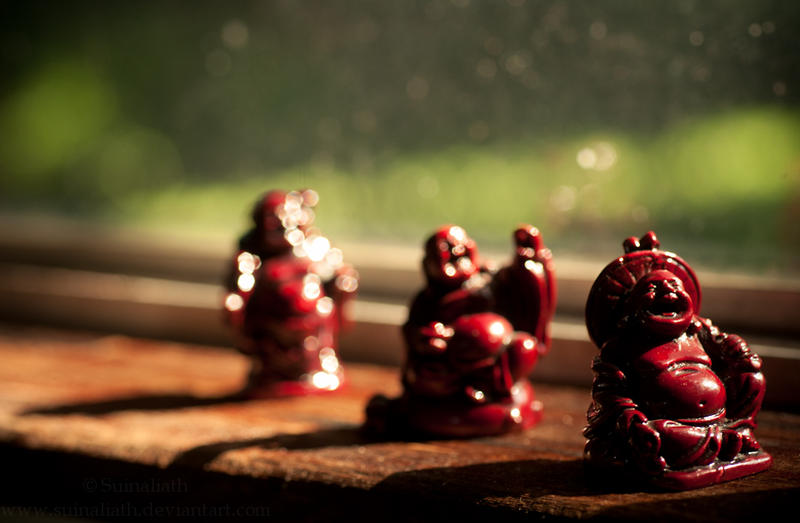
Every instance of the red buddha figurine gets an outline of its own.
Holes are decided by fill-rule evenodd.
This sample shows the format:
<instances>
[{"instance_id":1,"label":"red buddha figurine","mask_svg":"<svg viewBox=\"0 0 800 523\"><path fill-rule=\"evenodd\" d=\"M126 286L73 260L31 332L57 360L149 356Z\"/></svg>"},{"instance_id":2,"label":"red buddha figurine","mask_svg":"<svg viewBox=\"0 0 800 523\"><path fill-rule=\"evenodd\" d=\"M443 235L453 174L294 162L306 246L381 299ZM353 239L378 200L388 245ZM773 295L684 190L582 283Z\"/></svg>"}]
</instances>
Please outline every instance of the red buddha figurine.
<instances>
[{"instance_id":1,"label":"red buddha figurine","mask_svg":"<svg viewBox=\"0 0 800 523\"><path fill-rule=\"evenodd\" d=\"M343 263L341 250L331 248L330 241L312 227L317 195L312 189L301 192L270 191L256 203L253 213L254 226L241 238L228 281L224 305L227 321L233 328L238 348L253 359L253 367L244 393L253 397L265 397L304 394L337 390L343 385L344 376L337 352L338 332L345 321L347 304L354 297L358 284L358 276L351 266Z\"/></svg>"},{"instance_id":2,"label":"red buddha figurine","mask_svg":"<svg viewBox=\"0 0 800 523\"><path fill-rule=\"evenodd\" d=\"M624 241L625 254L608 265L596 280L589 294L586 309L586 322L591 339L601 349L592 366L595 374L586 430L585 462L594 472L620 468L627 474L643 478L660 487L677 490L696 488L734 479L765 470L771 465L771 456L763 451L755 437L756 417L765 393L765 382L759 358L739 336L723 333L708 320L698 315L700 307L700 286L691 267L675 254L661 250L652 230L640 239L630 238Z\"/></svg>"},{"instance_id":3,"label":"red buddha figurine","mask_svg":"<svg viewBox=\"0 0 800 523\"><path fill-rule=\"evenodd\" d=\"M542 406L534 397L533 388L526 378L536 363L538 356L547 352L549 345L549 323L555 308L555 283L551 253L543 244L538 230L530 226L521 227L515 232L516 254L510 265L497 272L481 263L475 242L458 226L447 225L440 228L426 243L423 266L428 285L413 300L403 331L408 355L401 375L405 393L399 398L390 400L382 396L374 397L367 408L367 427L379 432L406 431L449 437L465 437L489 435L528 428L540 419Z\"/></svg>"}]
</instances>

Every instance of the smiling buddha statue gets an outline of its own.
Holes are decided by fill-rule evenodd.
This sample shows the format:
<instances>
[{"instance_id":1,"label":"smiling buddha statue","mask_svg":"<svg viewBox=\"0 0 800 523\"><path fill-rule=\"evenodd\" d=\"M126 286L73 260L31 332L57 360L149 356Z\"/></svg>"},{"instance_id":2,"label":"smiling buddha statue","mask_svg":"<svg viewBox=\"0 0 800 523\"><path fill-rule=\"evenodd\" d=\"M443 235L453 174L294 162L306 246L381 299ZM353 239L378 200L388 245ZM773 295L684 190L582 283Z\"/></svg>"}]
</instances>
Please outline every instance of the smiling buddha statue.
<instances>
[{"instance_id":1,"label":"smiling buddha statue","mask_svg":"<svg viewBox=\"0 0 800 523\"><path fill-rule=\"evenodd\" d=\"M645 478L659 487L674 489L696 488L734 479L767 469L771 463L771 456L763 451L754 435L755 419L764 397L765 383L760 359L739 336L723 333L708 320L698 315L701 295L697 278L689 265L676 255L659 249L660 244L653 232L649 232L640 239L630 238L624 242L625 254L608 265L596 279L587 301L586 322L591 339L601 349L592 366L595 374L586 430L585 462L592 473L621 468L626 474Z\"/></svg>"}]
</instances>

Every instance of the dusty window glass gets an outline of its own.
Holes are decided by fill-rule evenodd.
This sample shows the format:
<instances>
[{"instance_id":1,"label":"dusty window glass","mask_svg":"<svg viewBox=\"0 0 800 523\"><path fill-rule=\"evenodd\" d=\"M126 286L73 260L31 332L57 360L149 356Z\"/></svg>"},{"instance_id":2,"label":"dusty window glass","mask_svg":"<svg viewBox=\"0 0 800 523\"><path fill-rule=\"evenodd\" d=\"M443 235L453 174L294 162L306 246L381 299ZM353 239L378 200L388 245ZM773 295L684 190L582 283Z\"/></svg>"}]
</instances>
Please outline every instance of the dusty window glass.
<instances>
[{"instance_id":1,"label":"dusty window glass","mask_svg":"<svg viewBox=\"0 0 800 523\"><path fill-rule=\"evenodd\" d=\"M250 203L265 189L314 187L320 194L319 225L336 240L416 244L440 223L459 223L488 248L506 248L511 230L519 221L537 224L556 255L614 257L623 238L655 228L664 245L709 268L793 276L800 272L800 3L781 1L723 1L627 2L428 0L413 2L192 2L188 3L4 2L0 8L0 201L3 216L37 216L205 235L230 235L242 231Z\"/></svg>"}]
</instances>

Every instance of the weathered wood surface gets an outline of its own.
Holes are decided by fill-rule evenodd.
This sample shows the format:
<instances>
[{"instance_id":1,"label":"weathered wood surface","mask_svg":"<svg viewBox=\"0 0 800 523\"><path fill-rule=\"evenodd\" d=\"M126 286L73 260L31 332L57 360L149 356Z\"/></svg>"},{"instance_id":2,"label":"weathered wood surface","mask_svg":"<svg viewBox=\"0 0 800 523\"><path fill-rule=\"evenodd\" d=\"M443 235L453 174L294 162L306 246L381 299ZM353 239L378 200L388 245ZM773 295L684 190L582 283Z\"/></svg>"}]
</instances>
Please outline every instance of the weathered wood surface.
<instances>
[{"instance_id":1,"label":"weathered wood surface","mask_svg":"<svg viewBox=\"0 0 800 523\"><path fill-rule=\"evenodd\" d=\"M241 401L232 396L244 379L248 362L230 350L148 341L6 327L0 330L0 458L3 480L0 515L29 514L42 508L59 515L94 517L138 516L153 519L192 515L194 519L245 516L300 520L341 519L366 514L382 519L437 519L463 516L508 519L548 516L555 518L732 520L781 511L800 493L800 415L762 411L757 437L776 460L772 470L748 478L695 491L675 493L652 491L644 486L589 482L584 476L581 457L588 387L584 390L538 385L538 395L545 404L545 417L537 427L520 434L473 440L374 441L359 432L365 402L375 393L396 394L399 390L397 370L371 366L348 365L349 385L343 392L326 396L273 400Z\"/></svg>"}]
</instances>

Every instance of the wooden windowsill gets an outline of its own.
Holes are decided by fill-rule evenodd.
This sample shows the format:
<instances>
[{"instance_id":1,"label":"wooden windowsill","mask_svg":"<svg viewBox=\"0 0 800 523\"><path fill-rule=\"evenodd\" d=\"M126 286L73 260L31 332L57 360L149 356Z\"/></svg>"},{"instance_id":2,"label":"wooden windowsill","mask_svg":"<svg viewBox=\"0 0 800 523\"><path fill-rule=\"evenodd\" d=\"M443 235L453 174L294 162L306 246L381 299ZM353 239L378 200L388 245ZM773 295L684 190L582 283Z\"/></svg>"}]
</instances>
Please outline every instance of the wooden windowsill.
<instances>
[{"instance_id":1,"label":"wooden windowsill","mask_svg":"<svg viewBox=\"0 0 800 523\"><path fill-rule=\"evenodd\" d=\"M529 520L533 516L562 518L669 519L720 521L777 513L791 506L800 487L800 415L762 411L757 436L776 461L769 471L740 480L694 491L674 493L586 481L582 467L583 428L589 390L537 384L537 394L546 406L541 424L524 433L471 440L375 441L360 433L364 404L373 393L398 394L397 369L355 364L348 365L348 387L340 393L314 397L273 400L236 401L227 396L238 389L248 368L245 358L228 350L130 338L4 327L0 331L0 454L3 458L4 487L0 493L0 508L8 514L31 514L37 510L63 516L83 515L99 519L125 514L163 520L192 513L196 520L225 513L235 520L267 515L276 520L339 520L365 514L378 520L451 518L462 516Z\"/></svg>"},{"instance_id":2,"label":"wooden windowsill","mask_svg":"<svg viewBox=\"0 0 800 523\"><path fill-rule=\"evenodd\" d=\"M233 234L229 237L180 236L50 220L42 221L16 220L0 215L0 263L64 268L92 272L138 276L174 281L220 285L228 268L235 243ZM742 274L723 274L700 270L698 274L703 292L702 313L730 332L796 339L800 334L800 278ZM360 294L370 301L407 303L424 284L419 264L423 253L420 246L353 243L340 245L346 258L361 273ZM557 316L582 319L587 296L593 281L611 258L577 258L554 253L558 286ZM485 257L501 264L506 262L512 254L510 245L506 252L483 252ZM692 253L681 253L690 263Z\"/></svg>"}]
</instances>

